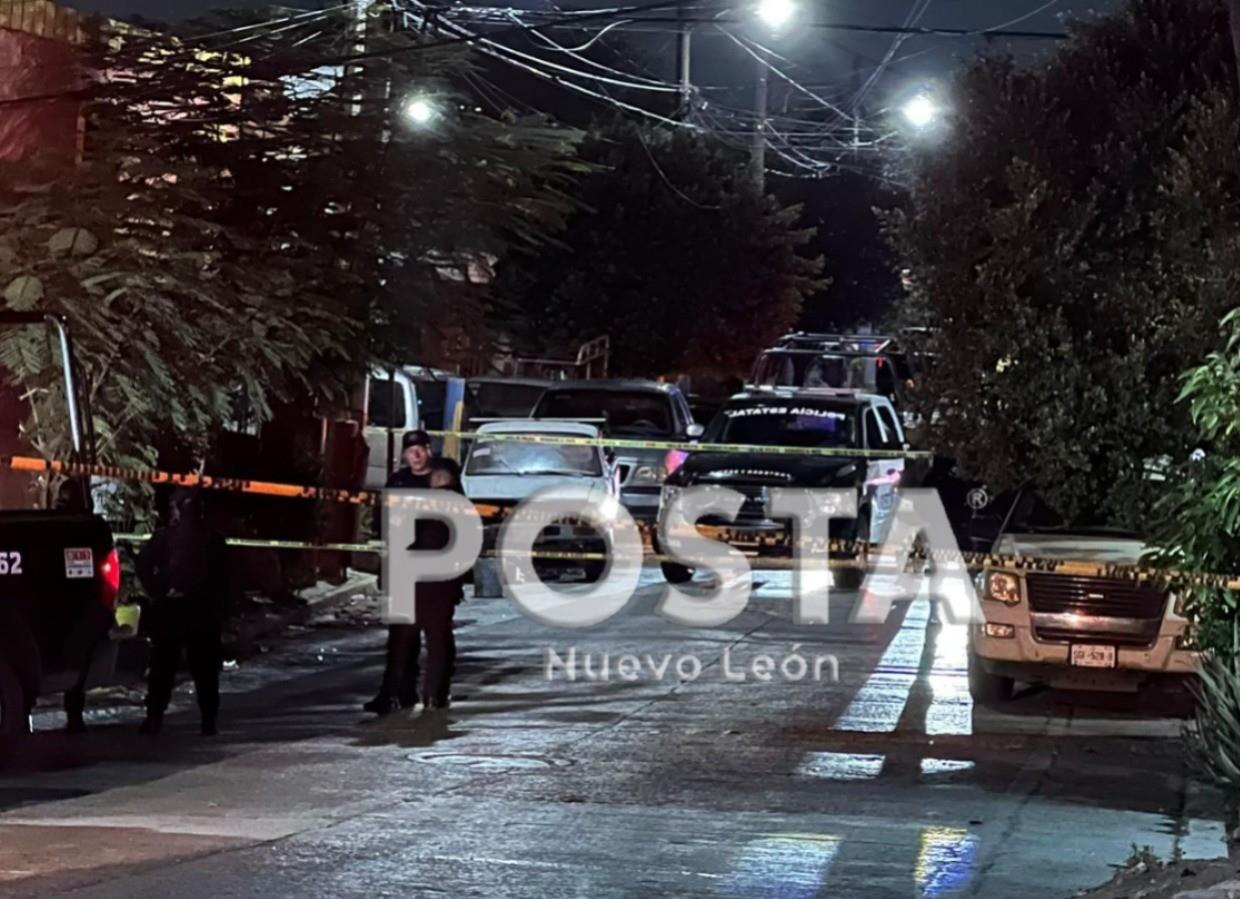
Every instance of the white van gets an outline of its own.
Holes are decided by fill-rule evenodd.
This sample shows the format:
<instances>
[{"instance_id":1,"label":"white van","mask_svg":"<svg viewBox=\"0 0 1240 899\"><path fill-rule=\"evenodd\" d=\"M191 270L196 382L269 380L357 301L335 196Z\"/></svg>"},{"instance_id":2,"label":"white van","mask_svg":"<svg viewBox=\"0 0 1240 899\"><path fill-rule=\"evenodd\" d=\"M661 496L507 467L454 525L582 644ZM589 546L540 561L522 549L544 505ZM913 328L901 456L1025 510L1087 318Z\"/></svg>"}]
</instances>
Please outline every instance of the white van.
<instances>
[{"instance_id":1,"label":"white van","mask_svg":"<svg viewBox=\"0 0 1240 899\"><path fill-rule=\"evenodd\" d=\"M443 427L449 386L454 376L441 370L410 366L393 370L375 369L368 378L366 396L367 422L364 435L368 445L369 455L365 486L368 490L383 488L391 471L400 466L401 437L407 431L420 428L438 429ZM391 457L389 457L389 430L391 434Z\"/></svg>"}]
</instances>

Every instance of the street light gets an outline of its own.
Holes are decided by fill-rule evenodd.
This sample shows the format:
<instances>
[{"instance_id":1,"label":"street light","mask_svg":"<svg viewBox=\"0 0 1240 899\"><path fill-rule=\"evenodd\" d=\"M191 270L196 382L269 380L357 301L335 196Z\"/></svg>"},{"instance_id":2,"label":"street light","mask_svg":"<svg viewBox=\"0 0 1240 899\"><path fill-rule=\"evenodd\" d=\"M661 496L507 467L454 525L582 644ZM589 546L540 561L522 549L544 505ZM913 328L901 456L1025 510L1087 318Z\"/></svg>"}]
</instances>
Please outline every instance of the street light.
<instances>
[{"instance_id":1,"label":"street light","mask_svg":"<svg viewBox=\"0 0 1240 899\"><path fill-rule=\"evenodd\" d=\"M902 113L910 125L919 130L925 129L937 121L942 113L942 109L928 93L921 92L908 99L902 107Z\"/></svg>"},{"instance_id":2,"label":"street light","mask_svg":"<svg viewBox=\"0 0 1240 899\"><path fill-rule=\"evenodd\" d=\"M434 101L425 95L419 94L408 97L402 104L401 114L405 122L415 128L426 128L433 124L439 115L439 111Z\"/></svg>"},{"instance_id":3,"label":"street light","mask_svg":"<svg viewBox=\"0 0 1240 899\"><path fill-rule=\"evenodd\" d=\"M796 3L792 0L760 0L756 8L757 16L767 25L772 28L778 28L784 25L792 19L796 12Z\"/></svg>"}]
</instances>

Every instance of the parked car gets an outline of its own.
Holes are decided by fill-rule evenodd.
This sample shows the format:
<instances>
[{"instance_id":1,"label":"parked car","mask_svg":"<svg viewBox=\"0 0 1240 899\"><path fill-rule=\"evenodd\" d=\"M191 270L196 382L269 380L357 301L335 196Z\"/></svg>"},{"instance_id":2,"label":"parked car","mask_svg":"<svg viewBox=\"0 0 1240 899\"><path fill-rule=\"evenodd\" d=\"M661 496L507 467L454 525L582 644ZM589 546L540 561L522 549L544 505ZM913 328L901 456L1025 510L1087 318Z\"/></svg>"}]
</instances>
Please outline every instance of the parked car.
<instances>
[{"instance_id":1,"label":"parked car","mask_svg":"<svg viewBox=\"0 0 1240 899\"><path fill-rule=\"evenodd\" d=\"M1159 680L1181 680L1195 672L1199 660L1189 643L1188 623L1177 611L1176 597L1160 584L1120 577L1085 576L989 566L977 577L983 620L970 628L969 685L975 701L997 704L1011 698L1016 682L1034 683L1072 689L1130 691ZM1089 517L1066 522L1038 498L1034 489L1020 491L994 546L994 552L1036 559L1053 559L1122 564L1138 564L1147 547L1140 535Z\"/></svg>"},{"instance_id":2,"label":"parked car","mask_svg":"<svg viewBox=\"0 0 1240 899\"><path fill-rule=\"evenodd\" d=\"M853 487L858 493L858 516L851 524L841 524L832 536L878 542L886 533L894 514L896 491L905 473L904 434L894 408L886 397L846 391L782 389L751 389L731 398L707 429L701 444L742 444L778 447L826 448L892 451L891 458L710 452L691 453L669 476L660 497L662 508L682 489L698 485L721 485L743 492L747 498L734 522L708 518L699 523L721 529L725 541L751 554L785 556L791 554L791 522L770 518L766 506L770 487L832 488ZM688 581L693 572L685 566L670 562L662 564L665 577L672 583ZM836 584L847 589L858 587L863 573L860 569L841 569L836 572Z\"/></svg>"},{"instance_id":3,"label":"parked car","mask_svg":"<svg viewBox=\"0 0 1240 899\"><path fill-rule=\"evenodd\" d=\"M695 422L686 398L676 385L646 380L585 380L552 384L546 391L532 413L535 419L586 422L598 426L608 437L626 440L689 441L697 439L703 432L703 427ZM636 449L621 447L616 452L623 506L639 521L653 521L658 513L660 491L667 474L668 451L664 449Z\"/></svg>"},{"instance_id":4,"label":"parked car","mask_svg":"<svg viewBox=\"0 0 1240 899\"><path fill-rule=\"evenodd\" d=\"M533 421L528 419L484 424L477 432L464 465L463 482L466 496L475 503L497 508L501 512L486 524L484 549L494 549L500 526L508 511L538 491L557 486L588 487L592 499L605 507L611 503L618 511L619 475L602 447L527 443L495 438L524 435L599 438L597 426L568 422ZM535 548L554 552L607 553L606 536L584 522L554 522L543 531ZM597 580L606 568L606 560L535 560L535 567L543 577L564 580Z\"/></svg>"}]
</instances>

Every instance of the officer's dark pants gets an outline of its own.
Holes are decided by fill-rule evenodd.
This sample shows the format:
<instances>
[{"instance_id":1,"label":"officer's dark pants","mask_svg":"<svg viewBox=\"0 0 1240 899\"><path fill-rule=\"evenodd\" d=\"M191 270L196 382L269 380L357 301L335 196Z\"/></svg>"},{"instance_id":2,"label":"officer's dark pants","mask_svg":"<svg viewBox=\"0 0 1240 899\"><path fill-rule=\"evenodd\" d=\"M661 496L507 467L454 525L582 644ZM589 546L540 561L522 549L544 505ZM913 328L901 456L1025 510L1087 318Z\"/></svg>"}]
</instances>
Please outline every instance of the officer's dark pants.
<instances>
[{"instance_id":1,"label":"officer's dark pants","mask_svg":"<svg viewBox=\"0 0 1240 899\"><path fill-rule=\"evenodd\" d=\"M382 695L397 698L402 706L412 706L418 701L419 659L423 634L426 638L427 658L424 684L420 694L423 700L438 703L446 702L450 694L450 679L455 665L455 643L453 631L454 600L440 598L416 598L415 603L415 624L393 625L389 628L387 659Z\"/></svg>"},{"instance_id":2,"label":"officer's dark pants","mask_svg":"<svg viewBox=\"0 0 1240 899\"><path fill-rule=\"evenodd\" d=\"M185 650L203 722L215 723L220 705L219 688L222 656L220 623L206 599L177 596L164 599L155 610L146 706L148 714L161 715L169 705L182 652Z\"/></svg>"}]
</instances>

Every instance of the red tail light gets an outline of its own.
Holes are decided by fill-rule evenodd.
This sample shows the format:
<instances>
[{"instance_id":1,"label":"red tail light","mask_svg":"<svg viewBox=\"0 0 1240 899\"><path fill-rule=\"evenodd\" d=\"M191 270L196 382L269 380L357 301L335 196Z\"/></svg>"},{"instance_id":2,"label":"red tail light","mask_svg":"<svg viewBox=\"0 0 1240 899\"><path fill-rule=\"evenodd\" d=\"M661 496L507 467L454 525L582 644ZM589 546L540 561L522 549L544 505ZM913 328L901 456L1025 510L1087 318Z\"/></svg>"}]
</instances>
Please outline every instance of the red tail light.
<instances>
[{"instance_id":1,"label":"red tail light","mask_svg":"<svg viewBox=\"0 0 1240 899\"><path fill-rule=\"evenodd\" d=\"M104 607L110 610L114 609L120 593L121 581L121 567L118 551L113 547L99 565L97 570L100 594L100 601Z\"/></svg>"}]
</instances>

